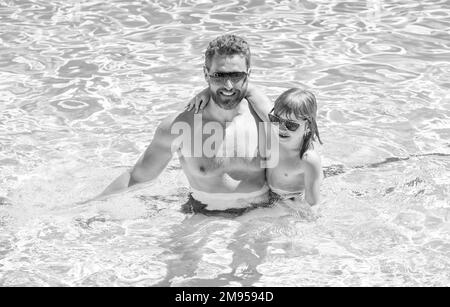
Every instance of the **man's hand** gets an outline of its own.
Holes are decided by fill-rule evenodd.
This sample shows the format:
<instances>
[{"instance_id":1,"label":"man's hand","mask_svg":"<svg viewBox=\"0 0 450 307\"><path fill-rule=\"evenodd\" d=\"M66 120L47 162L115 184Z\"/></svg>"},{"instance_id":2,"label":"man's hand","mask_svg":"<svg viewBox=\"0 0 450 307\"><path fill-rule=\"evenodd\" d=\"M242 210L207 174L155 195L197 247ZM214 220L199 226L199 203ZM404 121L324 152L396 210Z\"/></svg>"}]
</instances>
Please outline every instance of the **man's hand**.
<instances>
[{"instance_id":1,"label":"man's hand","mask_svg":"<svg viewBox=\"0 0 450 307\"><path fill-rule=\"evenodd\" d=\"M194 107L195 109L195 113L201 112L206 106L208 104L210 97L209 88L207 88L203 90L192 99L188 104L186 108L187 111L191 111Z\"/></svg>"}]
</instances>

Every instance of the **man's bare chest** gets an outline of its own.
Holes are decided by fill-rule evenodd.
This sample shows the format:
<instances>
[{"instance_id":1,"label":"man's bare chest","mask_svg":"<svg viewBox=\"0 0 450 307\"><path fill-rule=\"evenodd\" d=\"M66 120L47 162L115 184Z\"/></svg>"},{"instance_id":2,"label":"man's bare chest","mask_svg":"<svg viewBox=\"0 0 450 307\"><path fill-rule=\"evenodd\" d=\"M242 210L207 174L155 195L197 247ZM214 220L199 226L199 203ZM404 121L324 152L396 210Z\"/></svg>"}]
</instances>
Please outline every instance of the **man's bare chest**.
<instances>
[{"instance_id":1,"label":"man's bare chest","mask_svg":"<svg viewBox=\"0 0 450 307\"><path fill-rule=\"evenodd\" d=\"M180 158L184 166L188 168L192 174L196 174L200 176L217 175L223 173L234 174L243 173L247 173L252 170L261 170L259 148L259 131L258 122L251 116L238 116L231 122L223 124L217 122L204 120L201 125L197 122L195 126L192 126L192 133L190 142L185 142L180 146L179 153Z\"/></svg>"},{"instance_id":2,"label":"man's bare chest","mask_svg":"<svg viewBox=\"0 0 450 307\"><path fill-rule=\"evenodd\" d=\"M243 159L246 160L258 157L260 140L258 122L256 122L252 116L237 116L232 122L221 123L214 121L203 120L201 118L195 118L194 122L188 134L183 136L179 151L186 158L202 158L217 160L218 164L223 164L230 160L237 161L233 158Z\"/></svg>"}]
</instances>

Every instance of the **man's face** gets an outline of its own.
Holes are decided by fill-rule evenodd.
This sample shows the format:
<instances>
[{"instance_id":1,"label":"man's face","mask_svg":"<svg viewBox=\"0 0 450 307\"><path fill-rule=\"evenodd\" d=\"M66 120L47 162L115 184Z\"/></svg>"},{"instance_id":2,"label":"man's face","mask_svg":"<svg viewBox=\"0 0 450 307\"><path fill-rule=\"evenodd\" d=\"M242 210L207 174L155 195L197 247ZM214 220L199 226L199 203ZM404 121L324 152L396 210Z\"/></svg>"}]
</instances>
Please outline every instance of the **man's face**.
<instances>
[{"instance_id":1,"label":"man's face","mask_svg":"<svg viewBox=\"0 0 450 307\"><path fill-rule=\"evenodd\" d=\"M205 77L209 85L211 96L216 104L223 109L230 110L237 107L246 94L248 82L248 77L241 73L247 73L247 67L245 57L241 55L216 55L213 56L210 69L204 68ZM230 74L231 78L215 78L210 76L221 75L222 72L226 77L227 73L236 73L234 74ZM238 77L242 74L242 78Z\"/></svg>"}]
</instances>

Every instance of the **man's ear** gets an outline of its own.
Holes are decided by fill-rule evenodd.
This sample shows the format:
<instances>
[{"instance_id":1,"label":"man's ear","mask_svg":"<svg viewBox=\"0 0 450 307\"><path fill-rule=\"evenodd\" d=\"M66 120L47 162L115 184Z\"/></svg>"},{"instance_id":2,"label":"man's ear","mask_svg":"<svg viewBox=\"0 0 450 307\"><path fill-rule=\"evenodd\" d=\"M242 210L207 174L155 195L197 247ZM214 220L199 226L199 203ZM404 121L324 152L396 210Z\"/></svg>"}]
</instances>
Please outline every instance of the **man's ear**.
<instances>
[{"instance_id":1,"label":"man's ear","mask_svg":"<svg viewBox=\"0 0 450 307\"><path fill-rule=\"evenodd\" d=\"M250 77L252 70L253 69L249 68L248 69L247 73L248 77Z\"/></svg>"},{"instance_id":2,"label":"man's ear","mask_svg":"<svg viewBox=\"0 0 450 307\"><path fill-rule=\"evenodd\" d=\"M208 70L208 68L204 65L203 67L204 77L207 83L209 84L209 80L208 75L209 75Z\"/></svg>"}]
</instances>

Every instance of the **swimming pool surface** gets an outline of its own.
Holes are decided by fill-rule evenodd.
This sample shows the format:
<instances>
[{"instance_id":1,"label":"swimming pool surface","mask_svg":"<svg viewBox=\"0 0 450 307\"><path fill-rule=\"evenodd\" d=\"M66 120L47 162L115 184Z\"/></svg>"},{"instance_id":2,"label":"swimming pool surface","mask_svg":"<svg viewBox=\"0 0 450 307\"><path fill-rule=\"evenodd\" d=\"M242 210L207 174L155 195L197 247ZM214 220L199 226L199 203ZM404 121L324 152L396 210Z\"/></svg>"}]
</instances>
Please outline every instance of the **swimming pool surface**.
<instances>
[{"instance_id":1,"label":"swimming pool surface","mask_svg":"<svg viewBox=\"0 0 450 307\"><path fill-rule=\"evenodd\" d=\"M242 0L224 1L23 1L0 0L0 286L411 286L450 286L450 2L446 1L324 1ZM322 187L323 201L315 211L279 207L257 210L238 218L208 217L181 213L179 208L188 195L187 182L175 157L156 183L100 201L76 204L97 194L126 169L132 166L151 140L157 123L168 114L182 110L192 95L206 85L202 74L203 54L209 41L224 33L233 33L247 38L253 54L251 81L263 87L272 100L289 87L306 86L315 92L319 106L318 124L324 145L319 148L327 176Z\"/></svg>"}]
</instances>

